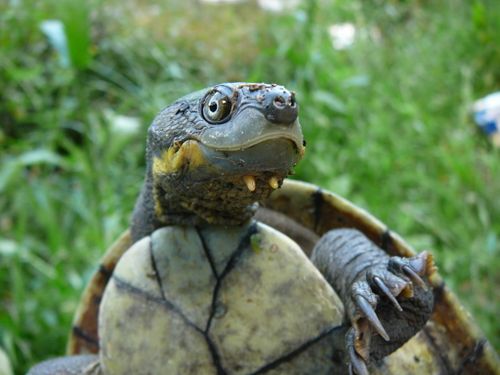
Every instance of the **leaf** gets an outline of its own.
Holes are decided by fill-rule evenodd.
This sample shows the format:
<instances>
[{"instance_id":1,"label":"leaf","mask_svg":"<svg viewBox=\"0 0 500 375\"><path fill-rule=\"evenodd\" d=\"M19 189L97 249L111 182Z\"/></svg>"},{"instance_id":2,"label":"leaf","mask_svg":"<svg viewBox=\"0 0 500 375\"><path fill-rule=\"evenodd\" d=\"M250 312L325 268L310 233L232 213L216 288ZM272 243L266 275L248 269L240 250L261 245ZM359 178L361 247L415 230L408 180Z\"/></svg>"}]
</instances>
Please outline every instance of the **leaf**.
<instances>
[{"instance_id":1,"label":"leaf","mask_svg":"<svg viewBox=\"0 0 500 375\"><path fill-rule=\"evenodd\" d=\"M334 111L342 114L346 113L346 106L343 101L336 96L332 93L327 91L317 91L313 93L315 101L321 103L325 105L330 109Z\"/></svg>"},{"instance_id":2,"label":"leaf","mask_svg":"<svg viewBox=\"0 0 500 375\"><path fill-rule=\"evenodd\" d=\"M18 245L15 241L6 239L0 239L0 255L7 256L11 256L15 254L17 250Z\"/></svg>"},{"instance_id":3,"label":"leaf","mask_svg":"<svg viewBox=\"0 0 500 375\"><path fill-rule=\"evenodd\" d=\"M59 19L41 21L40 27L42 31L47 37L50 43L58 53L62 67L67 67L71 66L77 69L85 69L89 66L92 57L91 52L91 27L88 3L69 0L61 0L58 5Z\"/></svg>"},{"instance_id":4,"label":"leaf","mask_svg":"<svg viewBox=\"0 0 500 375\"><path fill-rule=\"evenodd\" d=\"M345 80L342 84L343 88L360 87L367 87L370 83L370 77L366 75L355 75Z\"/></svg>"},{"instance_id":5,"label":"leaf","mask_svg":"<svg viewBox=\"0 0 500 375\"><path fill-rule=\"evenodd\" d=\"M0 348L0 374L7 375L11 375L13 374L9 359L4 351Z\"/></svg>"},{"instance_id":6,"label":"leaf","mask_svg":"<svg viewBox=\"0 0 500 375\"><path fill-rule=\"evenodd\" d=\"M487 234L486 241L486 251L488 254L489 255L494 255L497 250L497 248L498 242L496 233L492 231L491 231Z\"/></svg>"},{"instance_id":7,"label":"leaf","mask_svg":"<svg viewBox=\"0 0 500 375\"><path fill-rule=\"evenodd\" d=\"M39 164L48 164L56 166L63 166L64 162L63 158L62 158L57 154L49 150L43 149L36 149L38 150L29 151L21 155L17 158L17 162L24 166L29 166Z\"/></svg>"},{"instance_id":8,"label":"leaf","mask_svg":"<svg viewBox=\"0 0 500 375\"><path fill-rule=\"evenodd\" d=\"M126 116L118 114L114 111L110 109L104 110L104 115L106 119L109 123L111 131L118 136L120 135L129 136L137 135L141 129L141 123L139 117Z\"/></svg>"},{"instance_id":9,"label":"leaf","mask_svg":"<svg viewBox=\"0 0 500 375\"><path fill-rule=\"evenodd\" d=\"M61 2L62 14L62 19L68 43L69 53L73 67L80 69L84 69L88 67L91 61L91 28L89 6L86 1L62 0Z\"/></svg>"},{"instance_id":10,"label":"leaf","mask_svg":"<svg viewBox=\"0 0 500 375\"><path fill-rule=\"evenodd\" d=\"M476 1L472 4L471 9L471 16L473 23L476 28L480 30L485 28L487 24L487 18L485 5L478 1Z\"/></svg>"},{"instance_id":11,"label":"leaf","mask_svg":"<svg viewBox=\"0 0 500 375\"><path fill-rule=\"evenodd\" d=\"M0 192L2 192L18 172L24 168L29 166L41 164L45 164L62 167L65 167L67 163L60 156L53 152L45 149L36 149L38 150L29 151L25 153L6 161L3 161L2 165L2 169L0 169Z\"/></svg>"},{"instance_id":12,"label":"leaf","mask_svg":"<svg viewBox=\"0 0 500 375\"><path fill-rule=\"evenodd\" d=\"M40 27L41 31L45 34L49 41L49 42L56 51L59 57L60 63L63 67L70 67L70 59L68 47L68 43L66 35L64 28L64 24L59 20L46 20L41 22Z\"/></svg>"}]
</instances>

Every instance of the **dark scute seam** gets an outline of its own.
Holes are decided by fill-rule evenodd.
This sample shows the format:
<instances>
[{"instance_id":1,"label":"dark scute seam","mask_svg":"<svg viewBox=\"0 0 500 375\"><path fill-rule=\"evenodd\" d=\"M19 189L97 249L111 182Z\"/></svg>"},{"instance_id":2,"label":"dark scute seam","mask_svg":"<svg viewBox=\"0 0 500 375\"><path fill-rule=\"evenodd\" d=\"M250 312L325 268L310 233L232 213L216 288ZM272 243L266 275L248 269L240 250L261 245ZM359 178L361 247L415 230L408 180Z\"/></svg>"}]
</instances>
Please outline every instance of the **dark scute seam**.
<instances>
[{"instance_id":1,"label":"dark scute seam","mask_svg":"<svg viewBox=\"0 0 500 375\"><path fill-rule=\"evenodd\" d=\"M208 335L206 330L204 331L186 317L178 307L168 300L164 290L161 281L153 251L153 244L152 240L149 244L149 250L151 258L151 262L155 274L156 280L160 289L163 300L161 303L167 304L170 309L177 314L191 327L203 335L211 354L213 363L216 369L218 375L224 375L226 374L220 362L220 357L216 347ZM216 279L218 283L219 278L217 276L211 255L203 237L197 227L195 228L201 241L204 250ZM213 305L214 303L212 300L212 308L210 312L210 316L208 321L210 321L215 312ZM153 298L158 299L152 296L150 296Z\"/></svg>"},{"instance_id":2,"label":"dark scute seam","mask_svg":"<svg viewBox=\"0 0 500 375\"><path fill-rule=\"evenodd\" d=\"M219 277L219 276L216 269L215 264L213 259L209 248L204 237L201 232L201 231L198 227L194 227L200 240L202 245L202 247L207 258L214 276L217 281Z\"/></svg>"},{"instance_id":3,"label":"dark scute seam","mask_svg":"<svg viewBox=\"0 0 500 375\"><path fill-rule=\"evenodd\" d=\"M166 308L181 317L182 320L188 325L193 328L198 332L203 333L202 329L196 326L196 324L189 320L176 305L164 297L157 297L151 294L128 283L116 275L113 275L112 279L115 283L117 288L128 292L132 294L138 295L149 301L154 302Z\"/></svg>"},{"instance_id":4,"label":"dark scute seam","mask_svg":"<svg viewBox=\"0 0 500 375\"><path fill-rule=\"evenodd\" d=\"M321 333L317 336L307 341L303 344L297 348L281 357L270 363L262 367L256 371L250 375L255 375L262 374L273 369L286 362L292 359L325 337L340 329L344 327L343 325L339 325L328 329Z\"/></svg>"},{"instance_id":5,"label":"dark scute seam","mask_svg":"<svg viewBox=\"0 0 500 375\"><path fill-rule=\"evenodd\" d=\"M388 229L386 229L382 234L380 240L380 247L387 252L388 252L389 248L389 246L393 244L393 239L391 233L392 232Z\"/></svg>"},{"instance_id":6,"label":"dark scute seam","mask_svg":"<svg viewBox=\"0 0 500 375\"><path fill-rule=\"evenodd\" d=\"M100 306L100 304L102 300L102 295L94 295L92 299L92 303L97 306Z\"/></svg>"},{"instance_id":7,"label":"dark scute seam","mask_svg":"<svg viewBox=\"0 0 500 375\"><path fill-rule=\"evenodd\" d=\"M324 203L322 188L318 188L312 195L313 204L314 208L314 230L317 234L322 211L322 207Z\"/></svg>"},{"instance_id":8,"label":"dark scute seam","mask_svg":"<svg viewBox=\"0 0 500 375\"><path fill-rule=\"evenodd\" d=\"M215 345L207 334L203 333L207 343L210 352L212 357L213 363L217 370L217 374L220 375L226 375L226 372L223 367L220 360L220 356L217 349Z\"/></svg>"},{"instance_id":9,"label":"dark scute seam","mask_svg":"<svg viewBox=\"0 0 500 375\"><path fill-rule=\"evenodd\" d=\"M458 375L462 374L468 365L474 364L477 360L479 358L483 355L484 351L484 347L487 341L484 337L483 339L479 340L474 347L471 352L467 355L465 357L456 373Z\"/></svg>"},{"instance_id":10,"label":"dark scute seam","mask_svg":"<svg viewBox=\"0 0 500 375\"><path fill-rule=\"evenodd\" d=\"M73 326L72 330L74 335L90 344L95 346L95 347L99 348L99 346L98 339L94 337L90 334L86 332L81 328L78 326Z\"/></svg>"},{"instance_id":11,"label":"dark scute seam","mask_svg":"<svg viewBox=\"0 0 500 375\"><path fill-rule=\"evenodd\" d=\"M434 303L435 305L439 303L441 300L443 296L445 287L446 286L445 282L442 282L441 284L433 288L433 292L435 301Z\"/></svg>"},{"instance_id":12,"label":"dark scute seam","mask_svg":"<svg viewBox=\"0 0 500 375\"><path fill-rule=\"evenodd\" d=\"M114 274L113 279L118 289L126 290L130 293L138 295L146 299L146 300L154 302L164 307L173 313L178 315L187 325L195 330L203 336L206 341L213 360L213 363L217 370L218 375L225 375L226 373L220 363L220 357L214 344L205 332L186 317L179 308L163 296L160 298L154 296L136 287L131 285Z\"/></svg>"},{"instance_id":13,"label":"dark scute seam","mask_svg":"<svg viewBox=\"0 0 500 375\"><path fill-rule=\"evenodd\" d=\"M154 255L153 248L153 242L152 238L150 238L149 245L149 250L152 267L155 275L155 278L159 287L162 296L165 301L167 301L166 295L164 290L163 287L158 270L158 269Z\"/></svg>"},{"instance_id":14,"label":"dark scute seam","mask_svg":"<svg viewBox=\"0 0 500 375\"><path fill-rule=\"evenodd\" d=\"M249 245L251 236L257 232L257 225L254 221L249 227L246 233L242 238L236 249L231 256L222 273L216 279L216 284L213 291L210 313L207 323L207 325L203 333L212 356L214 366L217 368L218 375L224 375L227 373L224 369L221 363L220 356L215 345L209 337L209 332L214 315L215 315L217 300L223 278L234 268L241 254ZM208 247L205 249L209 250Z\"/></svg>"},{"instance_id":15,"label":"dark scute seam","mask_svg":"<svg viewBox=\"0 0 500 375\"><path fill-rule=\"evenodd\" d=\"M102 274L107 282L112 275L114 271L110 270L102 264L100 264L98 270L98 272Z\"/></svg>"},{"instance_id":16,"label":"dark scute seam","mask_svg":"<svg viewBox=\"0 0 500 375\"><path fill-rule=\"evenodd\" d=\"M421 332L429 344L431 348L431 352L436 354L436 355L439 360L439 365L441 370L439 374L449 375L456 374L453 370L451 365L446 357L442 353L442 351L436 343L432 336L428 331L427 327L424 327Z\"/></svg>"},{"instance_id":17,"label":"dark scute seam","mask_svg":"<svg viewBox=\"0 0 500 375\"><path fill-rule=\"evenodd\" d=\"M227 264L220 277L222 279L233 269L237 262L241 254L245 249L249 247L250 243L250 239L252 235L256 234L258 231L256 222L254 222L248 227L247 231L240 241L237 248L231 256Z\"/></svg>"},{"instance_id":18,"label":"dark scute seam","mask_svg":"<svg viewBox=\"0 0 500 375\"><path fill-rule=\"evenodd\" d=\"M215 314L218 295L222 282L225 277L235 266L243 251L249 246L250 242L250 238L253 234L257 233L257 223L253 222L249 227L245 235L241 239L237 248L232 254L223 271L217 279L214 289L212 297L212 301L209 319L208 319L206 328L204 332L208 334L210 329L213 318Z\"/></svg>"}]
</instances>

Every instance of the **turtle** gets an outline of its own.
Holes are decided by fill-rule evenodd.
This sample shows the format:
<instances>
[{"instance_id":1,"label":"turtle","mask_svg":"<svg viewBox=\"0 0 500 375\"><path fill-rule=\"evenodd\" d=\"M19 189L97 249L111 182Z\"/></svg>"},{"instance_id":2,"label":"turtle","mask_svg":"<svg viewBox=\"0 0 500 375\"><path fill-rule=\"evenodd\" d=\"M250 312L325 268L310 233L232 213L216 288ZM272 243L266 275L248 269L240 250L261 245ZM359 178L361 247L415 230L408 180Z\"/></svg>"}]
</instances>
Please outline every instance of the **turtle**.
<instances>
[{"instance_id":1,"label":"turtle","mask_svg":"<svg viewBox=\"0 0 500 375\"><path fill-rule=\"evenodd\" d=\"M332 374L496 374L500 366L496 353L436 271L430 251L418 254L400 237L372 216L343 198L316 186L287 178L303 156L306 145L298 118L298 105L295 93L280 85L260 83L223 83L189 94L163 109L154 119L148 131L146 154L146 177L133 212L131 225L106 252L81 298L68 342L68 356L45 361L31 369L30 374Z\"/></svg>"}]
</instances>

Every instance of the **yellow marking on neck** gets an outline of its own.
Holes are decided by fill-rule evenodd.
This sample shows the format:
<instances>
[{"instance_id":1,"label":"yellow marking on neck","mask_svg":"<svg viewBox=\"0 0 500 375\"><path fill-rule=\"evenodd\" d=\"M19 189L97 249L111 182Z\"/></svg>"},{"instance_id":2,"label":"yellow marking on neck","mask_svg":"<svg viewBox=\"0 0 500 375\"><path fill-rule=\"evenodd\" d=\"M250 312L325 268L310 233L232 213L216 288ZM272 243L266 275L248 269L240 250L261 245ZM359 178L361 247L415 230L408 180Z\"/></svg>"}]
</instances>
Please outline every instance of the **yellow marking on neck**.
<instances>
[{"instance_id":1,"label":"yellow marking on neck","mask_svg":"<svg viewBox=\"0 0 500 375\"><path fill-rule=\"evenodd\" d=\"M197 141L192 140L188 140L179 147L177 146L172 146L162 153L160 157L153 157L153 175L166 174L176 172L186 167L190 169L198 167L206 162L206 160Z\"/></svg>"},{"instance_id":2,"label":"yellow marking on neck","mask_svg":"<svg viewBox=\"0 0 500 375\"><path fill-rule=\"evenodd\" d=\"M179 147L178 145L174 145L167 149L158 157L154 156L153 158L152 173L154 181L153 191L154 199L155 212L158 217L162 216L165 213L159 199L156 186L156 182L159 176L180 171L184 169L191 170L200 166L206 164L206 160L201 150L198 142L193 140L188 140Z\"/></svg>"},{"instance_id":3,"label":"yellow marking on neck","mask_svg":"<svg viewBox=\"0 0 500 375\"><path fill-rule=\"evenodd\" d=\"M154 208L157 219L158 218L162 216L163 216L164 212L163 208L161 205L158 195L158 189L155 183L154 183L153 190Z\"/></svg>"}]
</instances>

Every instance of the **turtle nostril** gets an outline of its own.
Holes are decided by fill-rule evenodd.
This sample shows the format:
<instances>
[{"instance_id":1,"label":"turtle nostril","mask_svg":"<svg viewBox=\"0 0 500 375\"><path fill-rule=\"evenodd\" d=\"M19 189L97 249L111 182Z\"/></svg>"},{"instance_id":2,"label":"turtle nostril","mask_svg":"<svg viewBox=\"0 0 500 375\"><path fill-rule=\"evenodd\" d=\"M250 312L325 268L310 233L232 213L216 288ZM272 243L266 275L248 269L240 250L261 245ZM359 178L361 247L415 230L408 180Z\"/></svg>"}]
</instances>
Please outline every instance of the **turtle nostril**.
<instances>
[{"instance_id":1,"label":"turtle nostril","mask_svg":"<svg viewBox=\"0 0 500 375\"><path fill-rule=\"evenodd\" d=\"M298 112L298 105L294 93L282 88L275 88L266 93L266 97L264 102L263 109L266 119L273 123L278 124L285 125L294 123L297 118Z\"/></svg>"},{"instance_id":2,"label":"turtle nostril","mask_svg":"<svg viewBox=\"0 0 500 375\"><path fill-rule=\"evenodd\" d=\"M285 107L286 105L286 99L281 96L276 96L273 101L273 104L276 108L281 109Z\"/></svg>"}]
</instances>

